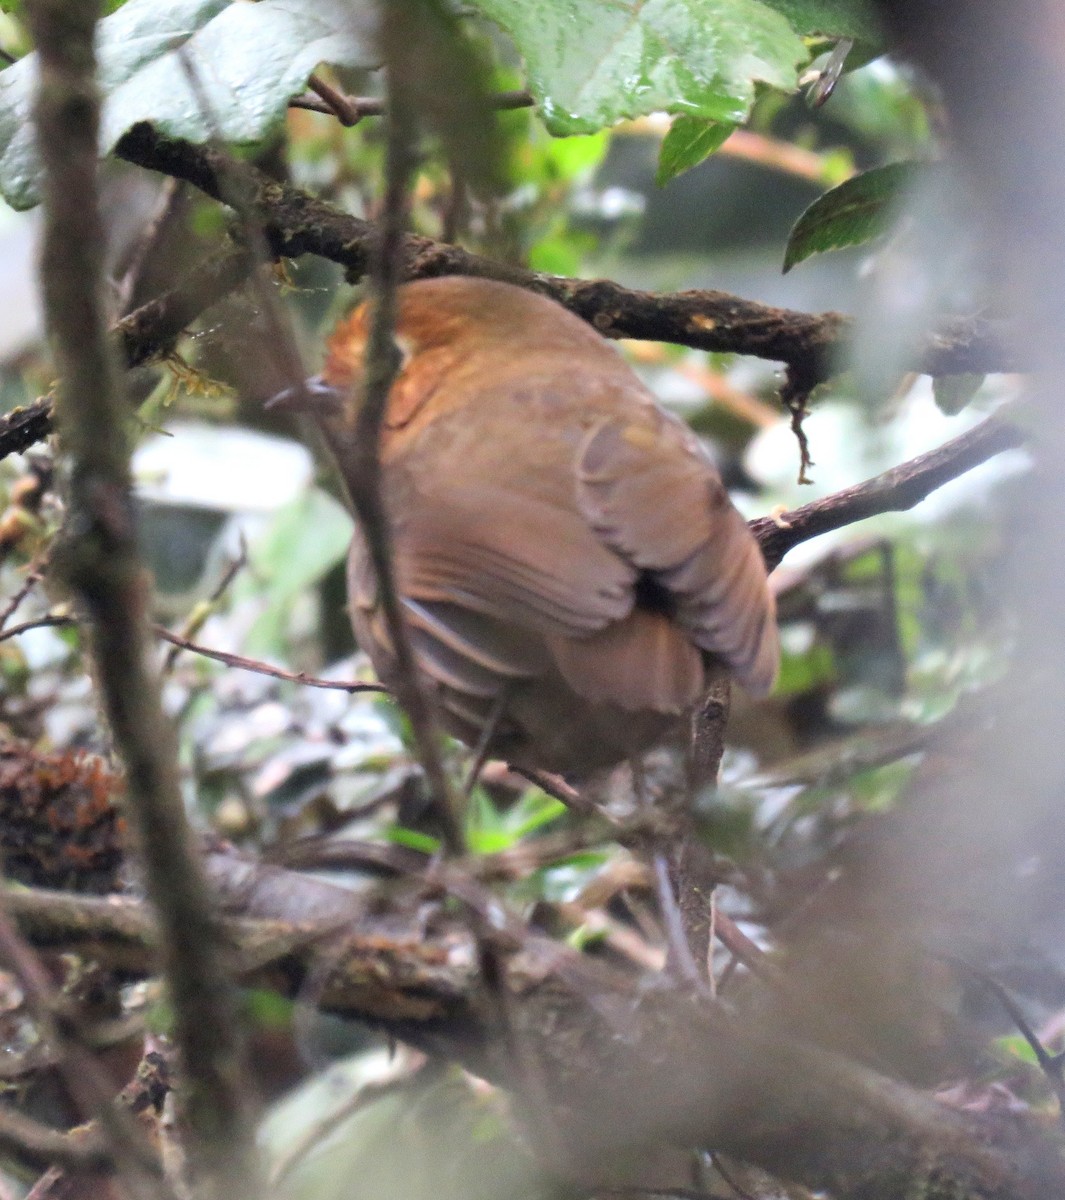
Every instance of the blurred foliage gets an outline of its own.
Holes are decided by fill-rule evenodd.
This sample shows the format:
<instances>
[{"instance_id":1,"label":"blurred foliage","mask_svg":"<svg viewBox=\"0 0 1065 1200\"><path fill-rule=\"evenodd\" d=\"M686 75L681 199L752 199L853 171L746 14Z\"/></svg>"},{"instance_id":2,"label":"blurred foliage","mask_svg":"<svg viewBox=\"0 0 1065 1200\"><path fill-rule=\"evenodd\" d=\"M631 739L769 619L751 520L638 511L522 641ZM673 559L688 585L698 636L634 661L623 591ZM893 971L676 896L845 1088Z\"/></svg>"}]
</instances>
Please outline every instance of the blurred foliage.
<instances>
[{"instance_id":1,"label":"blurred foliage","mask_svg":"<svg viewBox=\"0 0 1065 1200\"><path fill-rule=\"evenodd\" d=\"M331 1125L303 1157L293 1153L309 1126L321 1125L323 1101L306 1094L293 1096L273 1123L279 1132L277 1147L285 1178L279 1194L292 1200L313 1196L321 1200L376 1200L381 1196L401 1195L410 1200L489 1200L504 1196L520 1200L560 1199L565 1193L543 1180L531 1155L508 1126L506 1115L490 1096L480 1094L457 1072L424 1070L387 1088L378 1088L360 1105L344 1100L345 1108L327 1118ZM326 1092L325 1105L351 1090L338 1088L336 1078L318 1083L317 1091Z\"/></svg>"}]
</instances>

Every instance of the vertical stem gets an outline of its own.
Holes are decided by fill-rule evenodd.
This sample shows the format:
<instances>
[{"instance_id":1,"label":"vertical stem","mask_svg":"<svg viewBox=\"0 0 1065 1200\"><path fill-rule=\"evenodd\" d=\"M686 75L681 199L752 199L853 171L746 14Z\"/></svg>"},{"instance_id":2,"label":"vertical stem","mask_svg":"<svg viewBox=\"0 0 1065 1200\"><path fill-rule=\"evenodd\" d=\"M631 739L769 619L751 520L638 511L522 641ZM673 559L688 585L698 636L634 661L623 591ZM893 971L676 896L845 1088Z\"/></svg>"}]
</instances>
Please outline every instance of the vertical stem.
<instances>
[{"instance_id":1,"label":"vertical stem","mask_svg":"<svg viewBox=\"0 0 1065 1200\"><path fill-rule=\"evenodd\" d=\"M464 845L459 805L444 771L433 714L420 684L395 581L387 512L383 503L380 438L389 392L401 362L393 337L396 319L396 292L401 280L409 185L414 166L413 144L416 122L407 94L402 66L410 14L402 11L403 6L391 3L382 8L382 42L388 70L388 101L386 113L386 188L372 260L373 309L366 353L365 385L355 442L356 461L349 480L352 501L363 528L378 584L380 602L396 657L396 694L410 720L420 762L424 770L449 849L460 853Z\"/></svg>"},{"instance_id":2,"label":"vertical stem","mask_svg":"<svg viewBox=\"0 0 1065 1200\"><path fill-rule=\"evenodd\" d=\"M138 553L130 486L128 412L117 362L107 336L103 232L97 189L98 108L93 41L98 5L86 0L27 0L27 10L41 65L35 118L44 172L45 218L41 272L48 328L60 379L56 403L61 447L69 467L67 524L54 558L55 570L72 591L90 635L96 680L117 750L127 770L127 814L140 851L146 889L158 913L161 957L174 1013L174 1035L181 1056L184 1106L190 1133L189 1162L205 1197L230 1200L261 1195L252 1141L252 1123L242 1079L235 994L224 970L224 946L188 827L178 782L175 734L162 709L158 676L152 664L148 619L150 585Z\"/></svg>"}]
</instances>

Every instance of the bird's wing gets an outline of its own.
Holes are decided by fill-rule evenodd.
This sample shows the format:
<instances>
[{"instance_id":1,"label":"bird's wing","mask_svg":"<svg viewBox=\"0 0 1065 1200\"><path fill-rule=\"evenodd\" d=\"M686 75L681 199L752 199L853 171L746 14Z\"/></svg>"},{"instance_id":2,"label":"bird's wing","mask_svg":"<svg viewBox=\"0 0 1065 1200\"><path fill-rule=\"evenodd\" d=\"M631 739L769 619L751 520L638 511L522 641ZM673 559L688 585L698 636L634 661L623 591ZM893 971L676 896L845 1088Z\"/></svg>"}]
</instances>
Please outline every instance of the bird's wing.
<instances>
[{"instance_id":1,"label":"bird's wing","mask_svg":"<svg viewBox=\"0 0 1065 1200\"><path fill-rule=\"evenodd\" d=\"M518 487L504 477L495 482L469 477L435 488L419 503L403 505L394 532L397 577L401 592L424 603L445 603L539 634L569 637L585 637L626 616L633 607L636 569L600 542L574 506L572 472L568 467L565 480L560 479L556 502Z\"/></svg>"},{"instance_id":2,"label":"bird's wing","mask_svg":"<svg viewBox=\"0 0 1065 1200\"><path fill-rule=\"evenodd\" d=\"M403 579L399 589L412 646L427 673L441 686L476 698L490 700L498 693L501 682L534 675L543 670L548 657L542 639L507 623L452 601L411 595ZM391 675L394 656L392 641L380 603L377 580L363 532L356 525L348 563L349 600L358 643L373 655L382 678ZM405 553L399 566L402 577L408 574L409 564Z\"/></svg>"},{"instance_id":3,"label":"bird's wing","mask_svg":"<svg viewBox=\"0 0 1065 1200\"><path fill-rule=\"evenodd\" d=\"M429 504L404 504L394 532L396 571L412 642L425 672L451 692L480 699L497 694L502 681L560 673L577 694L594 703L614 704L622 709L680 712L697 698L704 680L700 655L684 631L662 614L634 611L637 568L604 543L575 505L572 459L557 489L559 503L517 492L512 485L473 484L468 477ZM363 638L390 653L389 640L376 600L376 586L364 549L357 544L352 556L351 593L354 606L362 611Z\"/></svg>"},{"instance_id":4,"label":"bird's wing","mask_svg":"<svg viewBox=\"0 0 1065 1200\"><path fill-rule=\"evenodd\" d=\"M650 408L635 420L605 419L588 433L578 456L577 501L588 522L605 544L664 589L667 609L700 649L722 660L750 691L760 694L769 690L775 677L779 653L773 602L760 549L689 429L673 419Z\"/></svg>"}]
</instances>

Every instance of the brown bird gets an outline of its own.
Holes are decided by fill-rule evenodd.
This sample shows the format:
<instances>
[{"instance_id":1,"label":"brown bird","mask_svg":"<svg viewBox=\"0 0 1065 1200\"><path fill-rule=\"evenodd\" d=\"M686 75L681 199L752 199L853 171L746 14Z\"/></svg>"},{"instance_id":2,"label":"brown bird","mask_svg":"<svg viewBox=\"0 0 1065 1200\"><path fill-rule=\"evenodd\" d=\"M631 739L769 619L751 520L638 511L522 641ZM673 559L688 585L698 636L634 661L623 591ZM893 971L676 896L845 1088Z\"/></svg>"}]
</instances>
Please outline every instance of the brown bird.
<instances>
[{"instance_id":1,"label":"brown bird","mask_svg":"<svg viewBox=\"0 0 1065 1200\"><path fill-rule=\"evenodd\" d=\"M469 277L414 282L399 289L396 337L405 359L389 395L380 448L384 499L391 527L396 578L417 663L445 728L471 746L486 741L491 754L517 765L583 776L637 754L667 733L715 680L727 671L756 695L772 687L779 657L774 607L760 550L692 431L661 408L620 355L588 325L553 301L510 285ZM341 469L349 472L369 322L365 304L341 321L330 339L324 373L305 394ZM364 541L357 533L348 563L351 614L357 638L387 685L396 666Z\"/></svg>"}]
</instances>

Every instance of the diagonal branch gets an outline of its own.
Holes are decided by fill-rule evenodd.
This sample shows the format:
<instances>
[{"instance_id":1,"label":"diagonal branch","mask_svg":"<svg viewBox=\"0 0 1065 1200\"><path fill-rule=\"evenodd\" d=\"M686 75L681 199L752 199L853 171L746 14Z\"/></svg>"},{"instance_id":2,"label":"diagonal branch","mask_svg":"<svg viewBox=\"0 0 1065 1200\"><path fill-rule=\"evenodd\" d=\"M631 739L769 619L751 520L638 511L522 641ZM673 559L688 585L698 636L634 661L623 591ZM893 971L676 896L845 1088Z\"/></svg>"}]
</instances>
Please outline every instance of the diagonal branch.
<instances>
[{"instance_id":1,"label":"diagonal branch","mask_svg":"<svg viewBox=\"0 0 1065 1200\"><path fill-rule=\"evenodd\" d=\"M228 251L205 258L193 267L174 288L145 303L118 321L111 330L127 367L140 366L167 353L184 330L203 312L236 288L251 274L256 264L254 253L242 246L235 246Z\"/></svg>"},{"instance_id":2,"label":"diagonal branch","mask_svg":"<svg viewBox=\"0 0 1065 1200\"><path fill-rule=\"evenodd\" d=\"M626 288L607 280L584 281L532 272L481 257L456 246L410 235L404 241L404 277L408 279L455 274L485 276L526 287L556 299L608 337L663 341L703 350L744 354L786 363L809 388L832 373L834 361L850 335L851 321L837 313L812 314L770 307L723 292L695 291L658 295ZM276 255L293 257L313 253L344 266L352 283L367 273L374 234L372 224L343 212L305 192L250 169L246 174L251 190L245 200L256 213ZM150 124L140 123L120 140L115 154L127 161L189 182L224 203L225 160L217 151L160 135ZM1020 370L1019 362L989 321L974 319L952 321L930 337L911 366L931 374Z\"/></svg>"},{"instance_id":3,"label":"diagonal branch","mask_svg":"<svg viewBox=\"0 0 1065 1200\"><path fill-rule=\"evenodd\" d=\"M789 551L802 542L882 513L908 510L927 497L933 491L1001 452L1021 446L1025 440L1022 430L1004 415L996 414L972 429L934 449L855 486L845 489L776 517L762 517L749 522L771 570L775 568Z\"/></svg>"},{"instance_id":4,"label":"diagonal branch","mask_svg":"<svg viewBox=\"0 0 1065 1200\"><path fill-rule=\"evenodd\" d=\"M586 281L535 273L480 257L457 247L410 235L404 241L404 279L459 274L496 278L538 291L565 305L608 337L663 341L709 351L732 352L787 363L808 390L829 374L850 333L850 320L837 313L811 314L767 306L726 293L707 290L657 295L624 287L607 280ZM315 254L346 267L351 282L368 273L374 227L290 185L281 184L246 164L242 170L250 193L246 199L277 257ZM221 257L204 260L176 287L122 319L114 328L127 366L140 365L164 353L194 318L241 282L254 268L254 256L239 246ZM914 369L933 374L1024 369L1006 343L1005 331L990 321L958 318L931 335L915 359ZM117 153L131 162L189 182L224 203L227 158L221 151L165 138L144 123L122 138ZM44 439L52 430L52 402L46 397L0 418L0 459Z\"/></svg>"}]
</instances>

